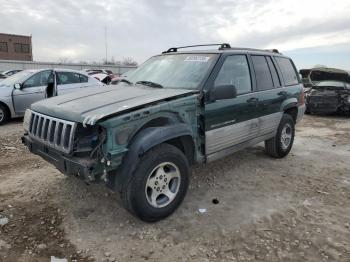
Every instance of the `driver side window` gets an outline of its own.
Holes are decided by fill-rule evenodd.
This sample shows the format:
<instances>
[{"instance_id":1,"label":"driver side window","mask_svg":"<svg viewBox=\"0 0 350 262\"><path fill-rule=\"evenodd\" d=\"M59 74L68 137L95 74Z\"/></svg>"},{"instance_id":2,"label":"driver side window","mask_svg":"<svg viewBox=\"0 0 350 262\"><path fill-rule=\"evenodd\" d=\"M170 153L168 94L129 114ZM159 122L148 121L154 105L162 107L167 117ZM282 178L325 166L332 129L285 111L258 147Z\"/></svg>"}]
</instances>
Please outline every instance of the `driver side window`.
<instances>
[{"instance_id":1,"label":"driver side window","mask_svg":"<svg viewBox=\"0 0 350 262\"><path fill-rule=\"evenodd\" d=\"M43 71L34 75L25 81L23 86L24 88L42 86L47 86L49 82L49 79L52 73L51 71Z\"/></svg>"},{"instance_id":2,"label":"driver side window","mask_svg":"<svg viewBox=\"0 0 350 262\"><path fill-rule=\"evenodd\" d=\"M251 81L249 68L247 58L245 55L234 55L226 57L226 58L219 72L215 81L214 86L231 85L235 85L238 94L242 94L251 92Z\"/></svg>"}]
</instances>

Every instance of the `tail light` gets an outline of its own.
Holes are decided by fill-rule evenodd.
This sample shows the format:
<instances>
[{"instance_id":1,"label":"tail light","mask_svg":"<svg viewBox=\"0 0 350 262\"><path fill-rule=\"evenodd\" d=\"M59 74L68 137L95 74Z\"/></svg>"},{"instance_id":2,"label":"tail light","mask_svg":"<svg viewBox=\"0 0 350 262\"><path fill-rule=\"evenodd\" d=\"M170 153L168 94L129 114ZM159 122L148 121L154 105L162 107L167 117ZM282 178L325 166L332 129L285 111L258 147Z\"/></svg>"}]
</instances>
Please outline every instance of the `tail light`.
<instances>
[{"instance_id":1,"label":"tail light","mask_svg":"<svg viewBox=\"0 0 350 262\"><path fill-rule=\"evenodd\" d=\"M300 99L299 100L301 101L299 101L301 105L304 105L305 103L305 96L304 92L301 92L300 95Z\"/></svg>"}]
</instances>

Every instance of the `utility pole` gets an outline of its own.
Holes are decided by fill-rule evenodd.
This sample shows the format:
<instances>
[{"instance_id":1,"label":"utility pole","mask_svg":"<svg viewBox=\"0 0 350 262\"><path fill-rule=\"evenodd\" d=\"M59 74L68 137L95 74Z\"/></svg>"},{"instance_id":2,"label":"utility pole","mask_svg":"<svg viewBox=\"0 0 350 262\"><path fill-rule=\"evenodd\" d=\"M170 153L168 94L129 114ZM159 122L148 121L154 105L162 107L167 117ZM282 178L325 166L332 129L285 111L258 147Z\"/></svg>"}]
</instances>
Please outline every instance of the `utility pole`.
<instances>
[{"instance_id":1,"label":"utility pole","mask_svg":"<svg viewBox=\"0 0 350 262\"><path fill-rule=\"evenodd\" d=\"M107 26L105 26L105 63L106 65L108 60L106 59L108 58L107 53L108 46L107 45Z\"/></svg>"}]
</instances>

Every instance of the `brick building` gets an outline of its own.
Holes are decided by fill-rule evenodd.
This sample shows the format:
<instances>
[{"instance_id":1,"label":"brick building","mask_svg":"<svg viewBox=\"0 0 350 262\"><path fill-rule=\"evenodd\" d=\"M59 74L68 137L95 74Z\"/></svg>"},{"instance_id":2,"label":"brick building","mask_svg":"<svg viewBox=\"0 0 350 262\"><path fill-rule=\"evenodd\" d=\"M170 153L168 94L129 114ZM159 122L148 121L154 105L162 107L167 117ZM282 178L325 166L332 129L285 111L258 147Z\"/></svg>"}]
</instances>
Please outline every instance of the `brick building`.
<instances>
[{"instance_id":1,"label":"brick building","mask_svg":"<svg viewBox=\"0 0 350 262\"><path fill-rule=\"evenodd\" d=\"M0 60L12 60L29 61L33 61L32 50L32 37L30 36L7 34L0 33Z\"/></svg>"}]
</instances>

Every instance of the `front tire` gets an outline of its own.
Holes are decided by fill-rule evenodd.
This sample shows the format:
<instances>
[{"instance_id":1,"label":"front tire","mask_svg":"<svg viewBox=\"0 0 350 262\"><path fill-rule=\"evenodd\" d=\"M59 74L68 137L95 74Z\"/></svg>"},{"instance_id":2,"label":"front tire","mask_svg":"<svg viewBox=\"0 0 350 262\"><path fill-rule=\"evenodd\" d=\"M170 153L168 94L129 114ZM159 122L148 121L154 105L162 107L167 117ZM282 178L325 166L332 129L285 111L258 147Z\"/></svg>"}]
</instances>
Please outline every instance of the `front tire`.
<instances>
[{"instance_id":1,"label":"front tire","mask_svg":"<svg viewBox=\"0 0 350 262\"><path fill-rule=\"evenodd\" d=\"M121 195L126 208L133 214L137 216L144 221L149 222L153 222L158 221L170 215L176 210L183 200L186 194L189 182L189 178L190 170L188 161L184 154L177 148L169 144L161 144L150 150L145 153L138 162L137 166L128 184L123 186L125 190Z\"/></svg>"},{"instance_id":2,"label":"front tire","mask_svg":"<svg viewBox=\"0 0 350 262\"><path fill-rule=\"evenodd\" d=\"M10 116L8 110L4 105L0 104L0 125L4 124L5 123L6 123Z\"/></svg>"},{"instance_id":3,"label":"front tire","mask_svg":"<svg viewBox=\"0 0 350 262\"><path fill-rule=\"evenodd\" d=\"M292 147L294 141L295 131L295 124L293 119L291 115L287 114L284 114L282 118L275 137L265 141L265 150L267 154L273 157L278 158L282 158L286 156L290 151Z\"/></svg>"}]
</instances>

